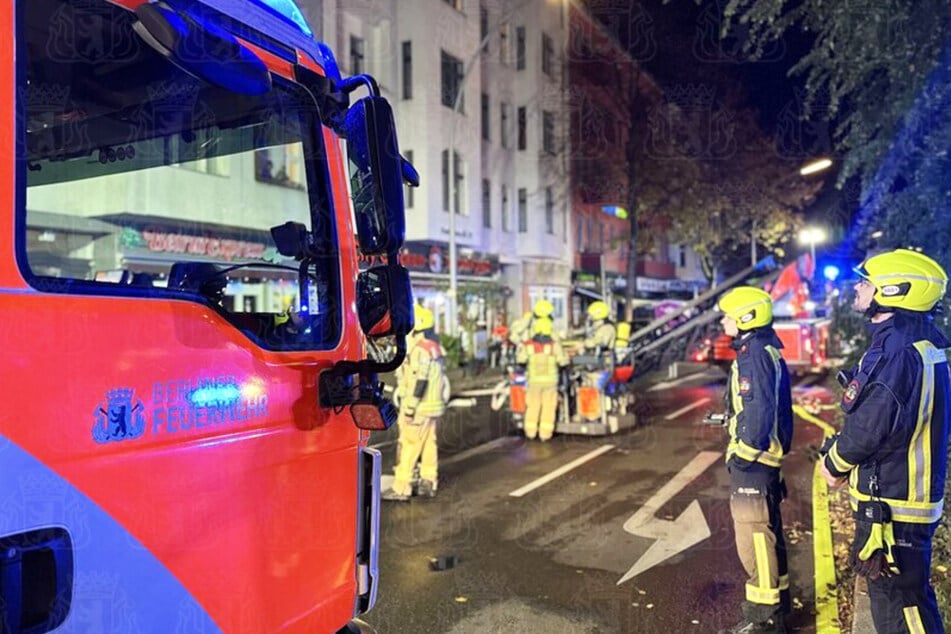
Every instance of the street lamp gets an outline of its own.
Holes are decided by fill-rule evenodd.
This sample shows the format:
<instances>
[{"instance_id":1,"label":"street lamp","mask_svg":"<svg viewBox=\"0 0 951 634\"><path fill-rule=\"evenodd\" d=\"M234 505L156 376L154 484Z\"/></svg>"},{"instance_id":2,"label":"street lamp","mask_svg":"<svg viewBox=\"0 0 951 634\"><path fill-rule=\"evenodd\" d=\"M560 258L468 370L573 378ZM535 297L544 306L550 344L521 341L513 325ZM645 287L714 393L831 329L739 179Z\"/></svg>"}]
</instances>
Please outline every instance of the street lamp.
<instances>
[{"instance_id":1,"label":"street lamp","mask_svg":"<svg viewBox=\"0 0 951 634\"><path fill-rule=\"evenodd\" d=\"M454 202L465 194L456 191L455 132L456 116L458 112L466 81L476 64L481 58L483 51L489 40L500 26L506 23L520 10L530 4L532 0L522 0L524 1L512 7L501 16L494 28L487 29L487 33L480 41L475 51L465 65L458 84L452 107L448 146L448 150L449 226L449 273L450 279L449 302L449 333L455 337L458 331L457 309L458 277L458 262L456 236L456 217Z\"/></svg>"},{"instance_id":2,"label":"street lamp","mask_svg":"<svg viewBox=\"0 0 951 634\"><path fill-rule=\"evenodd\" d=\"M831 159L825 158L819 158L801 167L799 171L799 175L806 176L822 171L831 167L833 163Z\"/></svg>"},{"instance_id":3,"label":"street lamp","mask_svg":"<svg viewBox=\"0 0 951 634\"><path fill-rule=\"evenodd\" d=\"M824 229L820 227L804 227L800 232L798 237L800 244L809 244L813 267L815 267L815 245L823 243L827 240L827 235Z\"/></svg>"}]
</instances>

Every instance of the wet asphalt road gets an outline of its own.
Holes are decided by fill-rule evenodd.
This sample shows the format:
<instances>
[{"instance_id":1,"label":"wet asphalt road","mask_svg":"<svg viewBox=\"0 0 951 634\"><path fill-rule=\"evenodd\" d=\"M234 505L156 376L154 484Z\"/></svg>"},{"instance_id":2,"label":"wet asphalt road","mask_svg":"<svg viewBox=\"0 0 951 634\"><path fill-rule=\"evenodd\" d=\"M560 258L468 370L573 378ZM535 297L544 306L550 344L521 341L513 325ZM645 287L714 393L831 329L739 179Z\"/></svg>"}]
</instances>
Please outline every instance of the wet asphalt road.
<instances>
[{"instance_id":1,"label":"wet asphalt road","mask_svg":"<svg viewBox=\"0 0 951 634\"><path fill-rule=\"evenodd\" d=\"M366 618L381 634L519 632L558 633L649 633L714 632L737 621L745 577L735 553L729 509L728 478L721 458L726 436L721 429L698 424L705 413L719 410L723 376L712 373L678 385L641 393L637 407L640 417L637 428L609 437L558 436L544 445L513 434L474 449L467 436L507 430L507 420L489 409L486 397L478 397L477 407L453 412L453 423L445 425L439 491L436 499L384 504L382 518L381 583L377 606ZM797 419L794 449L784 469L791 496L783 505L795 609L788 622L791 632L815 632L811 511L812 468L806 448L821 443L820 431ZM710 530L710 537L622 584L616 583L656 540L627 533L622 525L670 479L703 451L721 452L721 456L661 507L654 517L673 521L696 499ZM519 498L509 493L608 443L615 447ZM429 558L448 555L459 558L451 570L431 571ZM392 473L393 446L384 447L384 473ZM703 399L710 400L677 416L671 415Z\"/></svg>"}]
</instances>

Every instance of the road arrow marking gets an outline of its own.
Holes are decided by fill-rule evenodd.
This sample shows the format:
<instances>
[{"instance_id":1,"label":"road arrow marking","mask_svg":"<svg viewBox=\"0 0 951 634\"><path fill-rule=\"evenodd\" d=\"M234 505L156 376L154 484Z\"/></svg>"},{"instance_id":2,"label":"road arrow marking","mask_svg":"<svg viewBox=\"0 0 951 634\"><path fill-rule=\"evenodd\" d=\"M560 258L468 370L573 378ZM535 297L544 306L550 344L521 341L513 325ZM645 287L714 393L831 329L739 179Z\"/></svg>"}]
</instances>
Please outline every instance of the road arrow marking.
<instances>
[{"instance_id":1,"label":"road arrow marking","mask_svg":"<svg viewBox=\"0 0 951 634\"><path fill-rule=\"evenodd\" d=\"M721 457L721 453L706 451L699 453L696 457L658 491L633 515L624 523L623 528L628 533L657 540L648 549L617 583L619 585L711 536L711 532L697 500L692 501L675 521L656 519L655 514L672 498Z\"/></svg>"}]
</instances>

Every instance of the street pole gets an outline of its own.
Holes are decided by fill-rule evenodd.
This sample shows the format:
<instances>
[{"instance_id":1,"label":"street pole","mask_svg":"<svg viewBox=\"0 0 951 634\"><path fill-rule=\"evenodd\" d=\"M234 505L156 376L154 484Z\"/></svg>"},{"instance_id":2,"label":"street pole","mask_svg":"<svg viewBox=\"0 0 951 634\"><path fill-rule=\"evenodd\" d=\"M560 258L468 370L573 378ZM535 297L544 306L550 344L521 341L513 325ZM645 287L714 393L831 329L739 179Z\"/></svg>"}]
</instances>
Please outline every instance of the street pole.
<instances>
[{"instance_id":1,"label":"street pole","mask_svg":"<svg viewBox=\"0 0 951 634\"><path fill-rule=\"evenodd\" d=\"M487 33L480 41L476 50L464 66L454 99L451 111L451 119L448 146L448 160L449 218L449 272L450 278L449 301L449 314L450 334L454 336L458 333L458 315L457 311L458 277L456 233L456 211L454 203L461 194L457 190L455 163L455 131L456 117L464 90L465 82L482 54L484 48L496 29L510 20L513 14L529 4L531 0L524 0L501 17L495 27L487 29Z\"/></svg>"},{"instance_id":2,"label":"street pole","mask_svg":"<svg viewBox=\"0 0 951 634\"><path fill-rule=\"evenodd\" d=\"M756 227L756 220L754 217L751 232L751 261L750 266L755 268L757 261L757 250Z\"/></svg>"},{"instance_id":3,"label":"street pole","mask_svg":"<svg viewBox=\"0 0 951 634\"><path fill-rule=\"evenodd\" d=\"M601 294L604 302L611 306L611 304L608 299L609 295L609 291L607 285L607 279L605 265L605 255L603 251L600 255L600 264L599 262L601 281ZM613 306L612 308L612 316L614 313Z\"/></svg>"}]
</instances>

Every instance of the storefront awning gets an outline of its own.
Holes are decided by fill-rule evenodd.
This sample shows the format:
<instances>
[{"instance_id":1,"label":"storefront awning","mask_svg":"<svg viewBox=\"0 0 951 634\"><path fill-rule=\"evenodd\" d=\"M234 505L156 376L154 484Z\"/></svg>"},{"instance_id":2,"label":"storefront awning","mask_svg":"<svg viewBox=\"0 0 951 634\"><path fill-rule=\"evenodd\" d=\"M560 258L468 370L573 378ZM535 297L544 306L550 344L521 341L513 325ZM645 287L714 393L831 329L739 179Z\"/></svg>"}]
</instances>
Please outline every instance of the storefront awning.
<instances>
[{"instance_id":1,"label":"storefront awning","mask_svg":"<svg viewBox=\"0 0 951 634\"><path fill-rule=\"evenodd\" d=\"M594 300L604 300L601 294L591 290L581 287L576 286L572 290L577 294L590 298Z\"/></svg>"}]
</instances>

